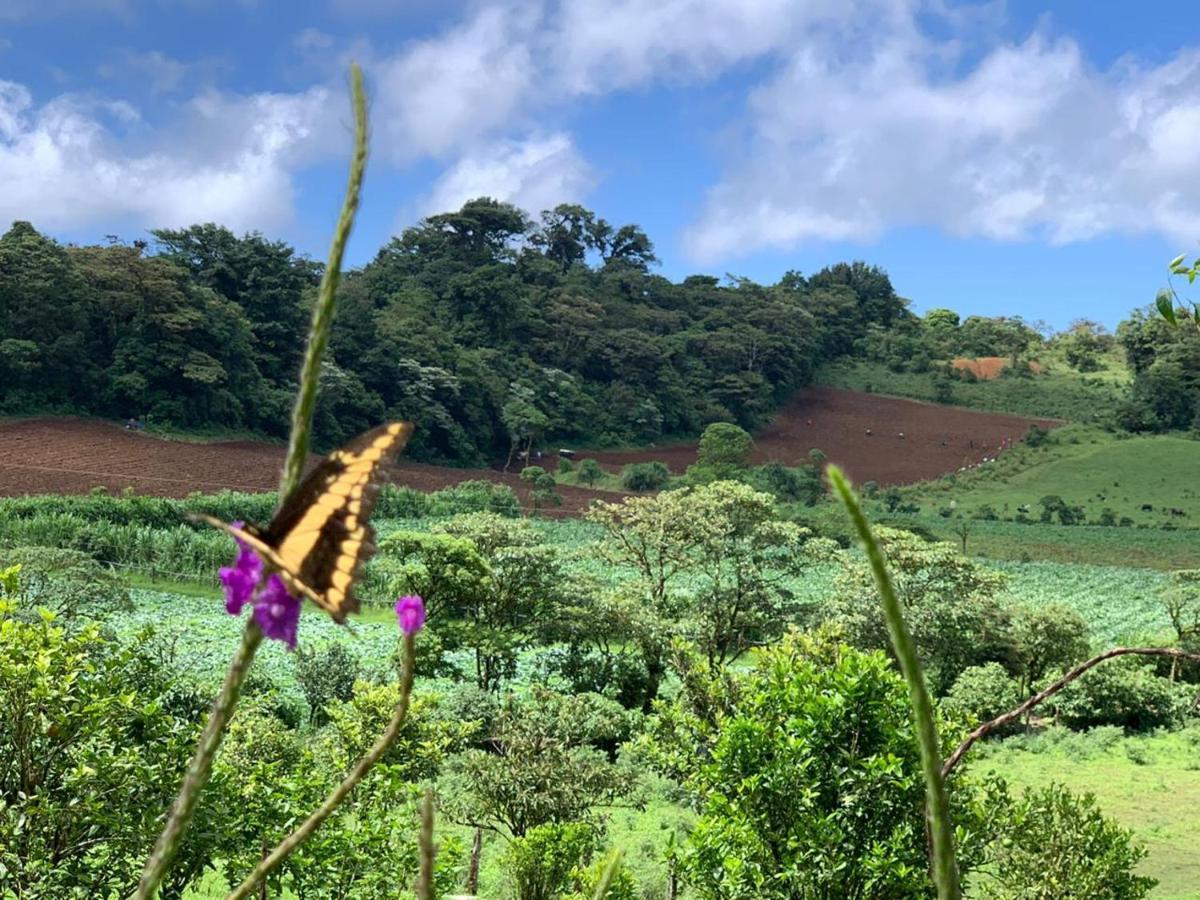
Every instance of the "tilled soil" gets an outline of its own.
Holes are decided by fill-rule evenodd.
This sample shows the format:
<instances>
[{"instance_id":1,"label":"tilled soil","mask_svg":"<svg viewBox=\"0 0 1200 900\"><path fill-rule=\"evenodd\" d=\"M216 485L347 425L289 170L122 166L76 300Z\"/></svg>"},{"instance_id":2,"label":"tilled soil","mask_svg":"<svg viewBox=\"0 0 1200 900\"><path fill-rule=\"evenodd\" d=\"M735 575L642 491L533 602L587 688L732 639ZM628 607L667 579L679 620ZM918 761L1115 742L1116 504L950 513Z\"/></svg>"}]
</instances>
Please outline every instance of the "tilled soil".
<instances>
[{"instance_id":1,"label":"tilled soil","mask_svg":"<svg viewBox=\"0 0 1200 900\"><path fill-rule=\"evenodd\" d=\"M777 414L773 421L754 436L755 448L751 458L754 463L777 462L792 465L808 460L810 449L821 449L829 461L841 465L856 482L872 480L883 486L914 483L978 464L1002 451L1002 445L1018 442L1035 423L1047 428L1063 424L1059 421L977 411L887 396L819 386L808 389ZM608 469L634 462L663 461L674 472L681 472L696 459L696 444L690 443L631 451L580 451L576 457L593 457Z\"/></svg>"},{"instance_id":2,"label":"tilled soil","mask_svg":"<svg viewBox=\"0 0 1200 900\"><path fill-rule=\"evenodd\" d=\"M193 491L212 492L219 490L266 491L276 489L286 447L255 441L228 441L205 443L165 440L112 423L67 417L30 419L0 422L0 496L53 493L83 495L99 485L114 493L130 487L138 494L180 498ZM515 473L504 473L488 469L465 469L434 466L401 460L389 473L394 484L429 492L476 478L509 485L517 491L523 505L529 506L528 488ZM544 511L551 515L579 515L594 498L617 500L622 495L563 485L558 488L564 505Z\"/></svg>"}]
</instances>

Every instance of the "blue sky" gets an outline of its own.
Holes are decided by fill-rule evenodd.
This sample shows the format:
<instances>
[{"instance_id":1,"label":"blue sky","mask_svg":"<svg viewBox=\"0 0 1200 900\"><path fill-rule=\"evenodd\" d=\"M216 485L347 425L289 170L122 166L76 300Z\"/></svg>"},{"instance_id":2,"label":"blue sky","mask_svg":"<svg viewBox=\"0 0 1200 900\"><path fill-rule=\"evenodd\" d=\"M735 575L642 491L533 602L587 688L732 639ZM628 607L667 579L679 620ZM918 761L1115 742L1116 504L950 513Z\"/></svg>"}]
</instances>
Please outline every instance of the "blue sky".
<instances>
[{"instance_id":1,"label":"blue sky","mask_svg":"<svg viewBox=\"0 0 1200 900\"><path fill-rule=\"evenodd\" d=\"M1165 284L1165 262L1200 247L1200 64L1191 3L1148 0L1135 6L1067 0L1051 4L917 0L584 0L467 3L394 0L0 0L0 223L24 218L60 239L81 242L210 220L288 240L319 258L340 199L347 143L346 65L353 58L363 63L372 95L373 151L364 209L350 255L359 265L403 226L481 193L508 199L534 212L558 202L582 202L615 224L637 222L655 239L666 276L732 273L771 283L790 267L809 273L833 261L858 258L882 265L917 310L946 305L968 314L1018 314L1059 327L1082 315L1113 325Z\"/></svg>"}]
</instances>

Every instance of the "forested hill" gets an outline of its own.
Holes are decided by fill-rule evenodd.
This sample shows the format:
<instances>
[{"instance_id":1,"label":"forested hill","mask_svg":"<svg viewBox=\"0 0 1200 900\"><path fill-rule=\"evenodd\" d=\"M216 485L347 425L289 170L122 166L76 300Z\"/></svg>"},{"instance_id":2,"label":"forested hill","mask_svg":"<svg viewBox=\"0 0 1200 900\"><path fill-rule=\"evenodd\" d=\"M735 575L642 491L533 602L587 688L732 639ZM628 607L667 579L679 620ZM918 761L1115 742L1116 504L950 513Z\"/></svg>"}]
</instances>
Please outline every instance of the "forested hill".
<instances>
[{"instance_id":1,"label":"forested hill","mask_svg":"<svg viewBox=\"0 0 1200 900\"><path fill-rule=\"evenodd\" d=\"M419 425L411 454L418 459L463 463L487 462L530 440L551 439L567 443L647 443L722 419L754 428L810 378L817 364L851 351L860 336L911 317L883 271L860 263L835 265L807 278L790 271L774 286L694 275L677 284L652 272L653 244L637 225L613 226L580 206L559 206L535 222L511 205L479 198L454 213L430 216L388 243L368 265L344 278L317 417L319 439L327 446L387 417L410 418ZM154 232L154 243L62 246L19 221L0 240L0 413L60 412L144 418L163 425L244 429L284 435L319 265L258 234L239 237L214 224Z\"/></svg>"}]
</instances>

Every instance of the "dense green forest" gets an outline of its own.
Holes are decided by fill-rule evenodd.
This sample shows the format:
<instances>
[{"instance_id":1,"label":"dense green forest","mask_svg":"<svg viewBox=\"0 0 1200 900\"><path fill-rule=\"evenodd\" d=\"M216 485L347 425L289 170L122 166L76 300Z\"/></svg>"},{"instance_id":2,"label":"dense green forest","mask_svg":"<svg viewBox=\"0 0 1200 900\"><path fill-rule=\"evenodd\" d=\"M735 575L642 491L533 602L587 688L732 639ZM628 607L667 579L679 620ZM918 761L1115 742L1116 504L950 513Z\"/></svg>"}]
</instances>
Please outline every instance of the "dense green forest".
<instances>
[{"instance_id":1,"label":"dense green forest","mask_svg":"<svg viewBox=\"0 0 1200 900\"><path fill-rule=\"evenodd\" d=\"M389 243L370 264L344 279L316 426L324 443L336 442L389 415L410 418L418 425L414 457L464 463L487 462L545 434L563 440L638 443L695 431L710 421L732 420L754 427L810 377L818 362L847 351L859 326L889 326L905 309L884 273L861 264L837 266L806 279L791 273L773 287L696 276L677 284L651 273L653 244L637 226L614 228L581 207L559 206L535 224L514 207L481 198L452 214L431 216ZM279 434L295 384L307 316L321 267L258 234L239 238L214 224L154 233L156 244L62 247L19 222L0 241L0 365L5 383L4 412L56 410L120 417L139 416L178 426L220 426Z\"/></svg>"},{"instance_id":2,"label":"dense green forest","mask_svg":"<svg viewBox=\"0 0 1200 900\"><path fill-rule=\"evenodd\" d=\"M945 381L939 365L953 356L1003 355L1018 360L1047 350L1044 336L1018 318L966 318L941 308L916 317L882 270L861 262L839 263L807 277L789 271L774 285L696 275L675 283L653 272L653 243L635 224L615 227L582 207L563 204L535 221L510 205L483 198L408 228L342 283L330 357L323 368L316 434L327 447L389 416L416 422L413 458L460 464L490 463L539 440L627 446L697 433L714 420L758 427L826 362L849 358L878 361L894 372L925 372ZM295 386L308 312L323 268L284 243L211 225L153 232L154 241L65 247L18 221L0 241L0 413L56 412L143 419L160 426L243 430L279 436ZM1118 423L1135 429L1187 428L1195 417L1200 339L1137 314L1113 336L1087 321L1053 339L1070 366L1086 373L1119 341L1136 376Z\"/></svg>"}]
</instances>

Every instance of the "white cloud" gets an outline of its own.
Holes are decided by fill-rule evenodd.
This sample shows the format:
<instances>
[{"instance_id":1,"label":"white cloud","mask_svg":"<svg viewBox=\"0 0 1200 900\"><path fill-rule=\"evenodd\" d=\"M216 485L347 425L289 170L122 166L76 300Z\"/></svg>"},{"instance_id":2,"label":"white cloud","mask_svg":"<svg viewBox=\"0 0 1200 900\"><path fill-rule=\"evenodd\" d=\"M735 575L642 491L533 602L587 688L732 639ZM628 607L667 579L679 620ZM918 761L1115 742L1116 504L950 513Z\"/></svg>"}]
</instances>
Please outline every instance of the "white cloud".
<instances>
[{"instance_id":1,"label":"white cloud","mask_svg":"<svg viewBox=\"0 0 1200 900\"><path fill-rule=\"evenodd\" d=\"M26 218L49 230L128 223L137 227L176 226L212 219L237 230L278 228L291 219L294 199L293 170L327 152L331 133L340 134L328 120L330 101L327 90L317 88L300 95L203 96L189 103L180 119L135 150L130 137L117 135L106 123L106 115L126 124L136 123L137 113L128 104L94 103L68 94L36 107L27 89L11 82L0 82L0 182L7 186L0 196L0 222Z\"/></svg>"},{"instance_id":2,"label":"white cloud","mask_svg":"<svg viewBox=\"0 0 1200 900\"><path fill-rule=\"evenodd\" d=\"M966 71L945 73L946 46L929 42L910 28L866 39L858 52L847 54L844 45L814 41L794 53L785 69L753 93L748 106L752 132L744 151L710 191L702 215L685 233L685 245L694 260L711 263L765 248L786 249L806 240L872 240L895 226L932 226L954 235L1013 241L1041 237L1055 244L1084 240L1108 233L1156 231L1176 239L1193 238L1200 211L1200 185L1194 177L1200 158L1194 136L1200 123L1200 52L1185 52L1161 67L1141 69L1124 60L1109 72L1095 72L1072 39L1050 40L1037 32L1021 44L996 47Z\"/></svg>"},{"instance_id":3,"label":"white cloud","mask_svg":"<svg viewBox=\"0 0 1200 900\"><path fill-rule=\"evenodd\" d=\"M425 156L443 157L454 153L483 135L510 129L521 122L526 105L538 83L530 42L539 20L537 6L519 4L506 7L483 6L470 20L434 38L409 45L401 52L370 66L376 91L373 112L377 151L397 163Z\"/></svg>"},{"instance_id":4,"label":"white cloud","mask_svg":"<svg viewBox=\"0 0 1200 900\"><path fill-rule=\"evenodd\" d=\"M593 174L568 135L559 133L520 141L491 142L463 156L441 175L423 205L422 216L458 209L466 200L483 196L510 202L535 214L560 203L578 200L593 184Z\"/></svg>"},{"instance_id":5,"label":"white cloud","mask_svg":"<svg viewBox=\"0 0 1200 900\"><path fill-rule=\"evenodd\" d=\"M840 21L863 12L863 7L890 7L901 2L850 2L843 0L662 0L651 4L641 0L566 0L551 18L545 42L553 61L554 77L548 80L552 88L568 95L606 92L655 80L690 81L709 79L740 63L792 45L805 27Z\"/></svg>"}]
</instances>

